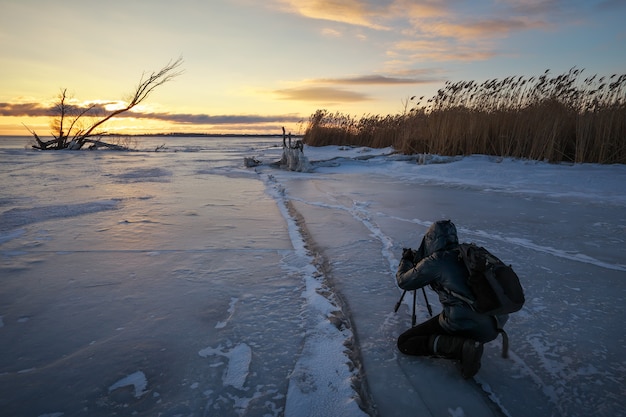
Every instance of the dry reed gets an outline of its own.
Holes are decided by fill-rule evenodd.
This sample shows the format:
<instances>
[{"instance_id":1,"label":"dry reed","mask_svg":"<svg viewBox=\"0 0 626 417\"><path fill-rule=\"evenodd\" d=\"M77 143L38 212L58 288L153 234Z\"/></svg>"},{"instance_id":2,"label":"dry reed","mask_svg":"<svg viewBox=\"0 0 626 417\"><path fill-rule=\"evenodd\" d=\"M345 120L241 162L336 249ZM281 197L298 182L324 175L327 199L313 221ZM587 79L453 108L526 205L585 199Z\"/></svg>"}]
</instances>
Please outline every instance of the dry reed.
<instances>
[{"instance_id":1,"label":"dry reed","mask_svg":"<svg viewBox=\"0 0 626 417\"><path fill-rule=\"evenodd\" d=\"M414 107L409 111L396 115L364 115L358 119L348 115L319 110L311 116L304 138L305 143L312 146L345 145L380 147L392 146L404 154L430 153L444 155L484 154L559 162L626 163L626 74L607 77L592 76L582 79L583 70L572 68L569 72L552 77L549 70L537 77L518 76L489 80L479 84L473 81L448 82L430 99L412 97L409 101Z\"/></svg>"}]
</instances>

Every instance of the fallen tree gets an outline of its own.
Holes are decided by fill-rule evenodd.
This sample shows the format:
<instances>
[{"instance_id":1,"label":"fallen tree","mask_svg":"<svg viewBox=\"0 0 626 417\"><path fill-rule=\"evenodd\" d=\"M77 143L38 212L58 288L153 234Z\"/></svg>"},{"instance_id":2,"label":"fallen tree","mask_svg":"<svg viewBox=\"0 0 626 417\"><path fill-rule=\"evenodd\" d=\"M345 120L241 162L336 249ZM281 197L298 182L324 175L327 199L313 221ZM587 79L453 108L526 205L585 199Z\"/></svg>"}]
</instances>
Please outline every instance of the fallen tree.
<instances>
[{"instance_id":1,"label":"fallen tree","mask_svg":"<svg viewBox=\"0 0 626 417\"><path fill-rule=\"evenodd\" d=\"M51 125L51 134L54 139L43 141L35 131L24 125L33 136L35 141L33 148L43 150L78 150L89 144L89 149L96 149L100 147L123 150L128 148L119 144L105 142L101 139L108 132L101 130L103 125L111 119L129 111L141 103L158 87L170 81L184 72L179 69L183 61L181 57L175 61L171 61L161 69L148 75L144 73L135 89L124 102L123 107L104 114L96 114L102 109L94 103L84 107L73 105L67 95L67 90L63 88L53 108L53 119Z\"/></svg>"}]
</instances>

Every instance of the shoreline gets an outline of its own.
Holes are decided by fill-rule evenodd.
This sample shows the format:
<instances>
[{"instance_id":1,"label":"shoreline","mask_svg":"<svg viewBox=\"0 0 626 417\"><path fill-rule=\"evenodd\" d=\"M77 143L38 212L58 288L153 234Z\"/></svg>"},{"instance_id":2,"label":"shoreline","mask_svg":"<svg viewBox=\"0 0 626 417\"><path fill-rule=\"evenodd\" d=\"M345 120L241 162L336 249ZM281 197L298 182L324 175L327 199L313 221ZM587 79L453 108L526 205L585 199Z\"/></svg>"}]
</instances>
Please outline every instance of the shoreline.
<instances>
[{"instance_id":1,"label":"shoreline","mask_svg":"<svg viewBox=\"0 0 626 417\"><path fill-rule=\"evenodd\" d=\"M221 138L236 137L243 137L258 138L271 137L282 138L283 134L216 134L194 133L158 133L154 134L112 134L102 135L102 137L171 137L175 138L178 137L182 138L193 137ZM0 139L5 138L29 138L33 136L28 134L24 135L0 135ZM292 138L302 138L304 135L291 134Z\"/></svg>"}]
</instances>

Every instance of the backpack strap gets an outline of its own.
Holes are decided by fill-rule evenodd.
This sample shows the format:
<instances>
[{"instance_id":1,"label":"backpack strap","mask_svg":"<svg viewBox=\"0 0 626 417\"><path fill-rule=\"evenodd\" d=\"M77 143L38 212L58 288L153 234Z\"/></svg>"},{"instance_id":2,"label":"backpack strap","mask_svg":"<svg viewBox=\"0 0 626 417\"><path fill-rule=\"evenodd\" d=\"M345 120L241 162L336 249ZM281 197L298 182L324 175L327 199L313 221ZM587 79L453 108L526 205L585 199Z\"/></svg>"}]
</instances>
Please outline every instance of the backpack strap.
<instances>
[{"instance_id":1,"label":"backpack strap","mask_svg":"<svg viewBox=\"0 0 626 417\"><path fill-rule=\"evenodd\" d=\"M502 357L504 358L508 358L509 343L509 339L508 335L501 324L500 323L497 317L495 315L491 317L493 317L497 330L497 331L502 337Z\"/></svg>"},{"instance_id":2,"label":"backpack strap","mask_svg":"<svg viewBox=\"0 0 626 417\"><path fill-rule=\"evenodd\" d=\"M504 358L508 358L509 340L508 335L504 329L498 329L498 331L502 336L502 357Z\"/></svg>"},{"instance_id":3,"label":"backpack strap","mask_svg":"<svg viewBox=\"0 0 626 417\"><path fill-rule=\"evenodd\" d=\"M443 290L454 297L462 301L468 305L472 310L476 311L475 302L475 300L469 298L449 289L442 286Z\"/></svg>"}]
</instances>

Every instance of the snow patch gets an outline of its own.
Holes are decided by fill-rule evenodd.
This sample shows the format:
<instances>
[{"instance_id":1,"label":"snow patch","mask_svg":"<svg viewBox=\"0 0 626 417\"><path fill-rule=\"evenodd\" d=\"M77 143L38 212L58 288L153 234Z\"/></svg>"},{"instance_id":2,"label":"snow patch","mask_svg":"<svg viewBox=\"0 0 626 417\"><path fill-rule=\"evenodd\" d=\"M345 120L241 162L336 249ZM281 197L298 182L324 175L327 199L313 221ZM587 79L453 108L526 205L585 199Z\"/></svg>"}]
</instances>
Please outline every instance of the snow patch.
<instances>
[{"instance_id":1,"label":"snow patch","mask_svg":"<svg viewBox=\"0 0 626 417\"><path fill-rule=\"evenodd\" d=\"M119 380L115 383L109 387L108 391L111 392L119 388L129 386L133 386L135 391L134 394L135 398L139 398L145 394L147 385L147 379L145 375L142 371L138 371Z\"/></svg>"},{"instance_id":2,"label":"snow patch","mask_svg":"<svg viewBox=\"0 0 626 417\"><path fill-rule=\"evenodd\" d=\"M235 297L233 297L230 302L228 311L229 315L228 317L225 321L221 321L216 324L215 328L218 329L224 328L233 316L233 315L235 311L235 306L239 299Z\"/></svg>"},{"instance_id":3,"label":"snow patch","mask_svg":"<svg viewBox=\"0 0 626 417\"><path fill-rule=\"evenodd\" d=\"M207 357L213 355L217 355L222 356L228 359L228 366L223 377L223 384L242 390L243 390L246 379L249 373L249 369L252 358L252 349L246 343L242 343L229 350L224 350L220 347L216 348L208 347L199 351L198 354L202 357Z\"/></svg>"}]
</instances>

